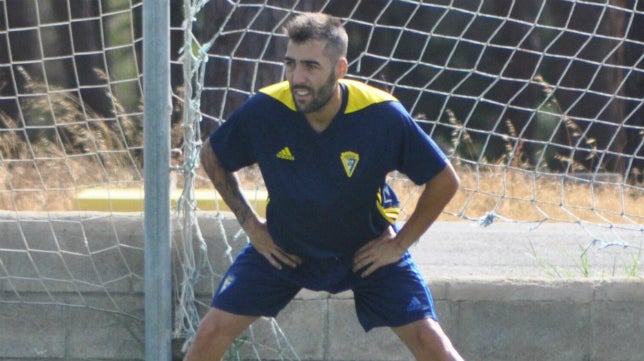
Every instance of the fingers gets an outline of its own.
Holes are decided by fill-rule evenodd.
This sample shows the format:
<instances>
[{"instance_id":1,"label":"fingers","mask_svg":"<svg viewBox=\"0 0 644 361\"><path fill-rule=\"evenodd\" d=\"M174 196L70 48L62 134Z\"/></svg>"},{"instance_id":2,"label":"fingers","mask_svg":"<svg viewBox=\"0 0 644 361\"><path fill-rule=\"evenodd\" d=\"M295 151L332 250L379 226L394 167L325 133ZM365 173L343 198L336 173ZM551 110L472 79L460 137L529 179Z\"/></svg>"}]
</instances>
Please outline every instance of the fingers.
<instances>
[{"instance_id":1,"label":"fingers","mask_svg":"<svg viewBox=\"0 0 644 361\"><path fill-rule=\"evenodd\" d=\"M276 259L272 254L265 254L264 256L269 262L272 266L280 270L283 269L282 264L278 261Z\"/></svg>"},{"instance_id":2,"label":"fingers","mask_svg":"<svg viewBox=\"0 0 644 361\"><path fill-rule=\"evenodd\" d=\"M268 252L264 253L265 258L277 269L283 269L283 265L293 268L295 268L301 264L302 262L301 258L295 255L289 254L277 247Z\"/></svg>"},{"instance_id":3,"label":"fingers","mask_svg":"<svg viewBox=\"0 0 644 361\"><path fill-rule=\"evenodd\" d=\"M377 252L375 252L374 247L372 241L358 250L354 258L353 272L357 272L361 271L361 277L365 277L369 275L378 268L381 266L377 262Z\"/></svg>"},{"instance_id":4,"label":"fingers","mask_svg":"<svg viewBox=\"0 0 644 361\"><path fill-rule=\"evenodd\" d=\"M364 270L360 275L363 278L367 277L370 275L382 266L383 265L377 265L376 263L372 263L369 267Z\"/></svg>"},{"instance_id":5,"label":"fingers","mask_svg":"<svg viewBox=\"0 0 644 361\"><path fill-rule=\"evenodd\" d=\"M276 257L281 263L288 266L292 268L294 268L300 265L302 261L298 256L291 254L289 254L278 248L277 250Z\"/></svg>"},{"instance_id":6,"label":"fingers","mask_svg":"<svg viewBox=\"0 0 644 361\"><path fill-rule=\"evenodd\" d=\"M269 234L265 224L260 224L260 226L254 230L253 234L248 236L253 247L268 260L270 264L276 268L281 270L284 265L294 268L301 264L302 262L301 258L295 255L286 252L276 245Z\"/></svg>"},{"instance_id":7,"label":"fingers","mask_svg":"<svg viewBox=\"0 0 644 361\"><path fill-rule=\"evenodd\" d=\"M367 243L357 251L354 257L353 272L360 272L360 277L367 277L381 267L398 261L402 256L405 250L400 247L394 240L395 234L392 230L386 230L382 236Z\"/></svg>"},{"instance_id":8,"label":"fingers","mask_svg":"<svg viewBox=\"0 0 644 361\"><path fill-rule=\"evenodd\" d=\"M372 259L366 258L362 261L356 262L353 268L353 272L360 272L360 276L363 278L368 276L381 267L385 265L385 264L381 262L377 259Z\"/></svg>"}]
</instances>

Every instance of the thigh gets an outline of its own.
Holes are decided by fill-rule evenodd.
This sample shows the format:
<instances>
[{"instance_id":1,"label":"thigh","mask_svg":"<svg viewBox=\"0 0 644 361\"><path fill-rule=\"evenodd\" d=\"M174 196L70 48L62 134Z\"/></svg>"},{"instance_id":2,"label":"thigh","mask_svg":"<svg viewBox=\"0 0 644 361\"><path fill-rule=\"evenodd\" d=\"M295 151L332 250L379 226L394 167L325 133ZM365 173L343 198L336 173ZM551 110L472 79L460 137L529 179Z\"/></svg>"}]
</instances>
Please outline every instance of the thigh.
<instances>
[{"instance_id":1,"label":"thigh","mask_svg":"<svg viewBox=\"0 0 644 361\"><path fill-rule=\"evenodd\" d=\"M428 287L411 256L407 253L398 263L386 266L379 269L371 275L361 280L353 287L357 316L363 328L367 331L372 328L384 326L393 327L403 326L412 322L429 318L436 320L437 316L435 312L432 296Z\"/></svg>"},{"instance_id":2,"label":"thigh","mask_svg":"<svg viewBox=\"0 0 644 361\"><path fill-rule=\"evenodd\" d=\"M253 322L258 318L254 316L245 316L232 314L216 308L211 308L201 321L197 332L193 340L184 360L188 361L208 359L220 360L224 355L234 340Z\"/></svg>"},{"instance_id":3,"label":"thigh","mask_svg":"<svg viewBox=\"0 0 644 361\"><path fill-rule=\"evenodd\" d=\"M202 319L200 323L200 327L203 327L211 332L216 333L218 337L222 337L231 341L236 338L258 318L257 316L249 316L233 314L216 308L211 308Z\"/></svg>"},{"instance_id":4,"label":"thigh","mask_svg":"<svg viewBox=\"0 0 644 361\"><path fill-rule=\"evenodd\" d=\"M216 308L233 314L251 316L264 316L273 317L291 301L300 289L298 285L288 280L285 276L285 271L276 269L250 245L239 254L222 279L213 297L212 306Z\"/></svg>"}]
</instances>

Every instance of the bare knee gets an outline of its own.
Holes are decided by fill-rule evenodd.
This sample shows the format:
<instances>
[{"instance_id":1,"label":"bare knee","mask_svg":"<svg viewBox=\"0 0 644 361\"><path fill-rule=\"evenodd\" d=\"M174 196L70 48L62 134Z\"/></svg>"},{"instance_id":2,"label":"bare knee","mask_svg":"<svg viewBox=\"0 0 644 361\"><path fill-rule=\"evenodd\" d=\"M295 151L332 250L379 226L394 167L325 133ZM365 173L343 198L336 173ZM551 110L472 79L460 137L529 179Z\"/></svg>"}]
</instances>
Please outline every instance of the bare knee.
<instances>
[{"instance_id":1,"label":"bare knee","mask_svg":"<svg viewBox=\"0 0 644 361\"><path fill-rule=\"evenodd\" d=\"M393 329L410 350L417 360L430 361L430 360L443 361L462 361L463 359L458 353L452 344L449 338L438 323L430 319L418 321L398 328Z\"/></svg>"},{"instance_id":2,"label":"bare knee","mask_svg":"<svg viewBox=\"0 0 644 361\"><path fill-rule=\"evenodd\" d=\"M446 353L448 348L452 344L438 323L432 320L428 320L429 327L419 327L415 328L409 343L409 347L420 352L428 352L432 354L440 355Z\"/></svg>"}]
</instances>

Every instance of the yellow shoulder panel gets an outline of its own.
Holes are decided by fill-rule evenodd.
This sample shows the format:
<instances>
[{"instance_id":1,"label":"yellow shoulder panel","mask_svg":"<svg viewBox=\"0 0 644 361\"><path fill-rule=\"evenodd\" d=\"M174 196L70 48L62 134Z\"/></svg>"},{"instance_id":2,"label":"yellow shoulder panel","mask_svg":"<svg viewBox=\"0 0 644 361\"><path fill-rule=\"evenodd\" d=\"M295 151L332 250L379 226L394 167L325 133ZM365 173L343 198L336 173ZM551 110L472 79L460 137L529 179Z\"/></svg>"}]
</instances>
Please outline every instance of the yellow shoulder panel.
<instances>
[{"instance_id":1,"label":"yellow shoulder panel","mask_svg":"<svg viewBox=\"0 0 644 361\"><path fill-rule=\"evenodd\" d=\"M388 101L397 101L397 99L392 95L384 91L361 82L348 79L342 79L339 81L346 85L349 93L349 97L345 112L348 114L365 108L371 105Z\"/></svg>"},{"instance_id":2,"label":"yellow shoulder panel","mask_svg":"<svg viewBox=\"0 0 644 361\"><path fill-rule=\"evenodd\" d=\"M278 83L273 84L260 89L259 91L266 94L279 101L285 105L291 110L296 111L296 109L288 81L283 81Z\"/></svg>"},{"instance_id":3,"label":"yellow shoulder panel","mask_svg":"<svg viewBox=\"0 0 644 361\"><path fill-rule=\"evenodd\" d=\"M349 93L349 97L345 111L346 114L354 112L365 108L371 105L388 101L398 101L394 96L382 90L358 81L347 79L340 79L339 81L346 85ZM258 91L268 95L284 104L291 110L296 111L296 109L288 81L282 81L262 88Z\"/></svg>"}]
</instances>

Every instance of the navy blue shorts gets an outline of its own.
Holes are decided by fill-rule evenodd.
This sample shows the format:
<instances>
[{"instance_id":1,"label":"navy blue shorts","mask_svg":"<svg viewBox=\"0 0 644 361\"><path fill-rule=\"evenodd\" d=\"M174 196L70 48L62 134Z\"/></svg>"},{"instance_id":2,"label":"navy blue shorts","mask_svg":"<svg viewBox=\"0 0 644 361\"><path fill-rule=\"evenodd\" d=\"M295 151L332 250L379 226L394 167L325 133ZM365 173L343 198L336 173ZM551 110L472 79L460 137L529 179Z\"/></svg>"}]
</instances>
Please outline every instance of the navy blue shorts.
<instances>
[{"instance_id":1,"label":"navy blue shorts","mask_svg":"<svg viewBox=\"0 0 644 361\"><path fill-rule=\"evenodd\" d=\"M302 288L333 293L352 290L354 294L355 306L358 319L365 331L381 326L398 327L425 318L437 319L430 290L408 252L398 263L382 267L364 279L352 271L352 258L304 262L296 268L285 267L281 270L276 269L249 244L237 257L222 279L213 298L212 306L234 314L275 317L295 296Z\"/></svg>"}]
</instances>

